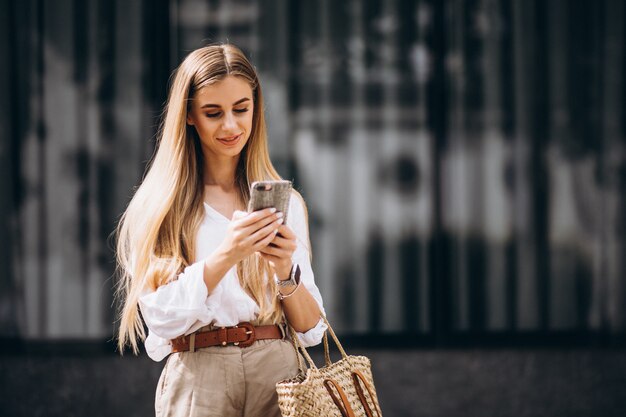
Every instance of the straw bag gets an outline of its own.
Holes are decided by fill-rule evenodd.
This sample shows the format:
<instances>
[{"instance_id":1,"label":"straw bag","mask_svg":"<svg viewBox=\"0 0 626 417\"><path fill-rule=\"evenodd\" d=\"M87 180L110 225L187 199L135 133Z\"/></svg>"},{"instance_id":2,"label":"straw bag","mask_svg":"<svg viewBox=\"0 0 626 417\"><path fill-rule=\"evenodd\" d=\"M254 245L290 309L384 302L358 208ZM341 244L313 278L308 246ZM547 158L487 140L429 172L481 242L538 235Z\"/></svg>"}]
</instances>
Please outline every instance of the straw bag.
<instances>
[{"instance_id":1,"label":"straw bag","mask_svg":"<svg viewBox=\"0 0 626 417\"><path fill-rule=\"evenodd\" d=\"M299 373L296 377L276 383L280 411L284 417L332 417L382 417L372 377L370 360L364 356L348 356L339 341L326 318L322 316L328 327L328 331L342 355L342 359L332 364L330 357L327 333L324 334L324 348L326 365L321 368L317 368L307 351L299 342L294 330L290 327L292 338L296 352L301 351L309 365L308 369L304 366L300 353L298 356Z\"/></svg>"}]
</instances>

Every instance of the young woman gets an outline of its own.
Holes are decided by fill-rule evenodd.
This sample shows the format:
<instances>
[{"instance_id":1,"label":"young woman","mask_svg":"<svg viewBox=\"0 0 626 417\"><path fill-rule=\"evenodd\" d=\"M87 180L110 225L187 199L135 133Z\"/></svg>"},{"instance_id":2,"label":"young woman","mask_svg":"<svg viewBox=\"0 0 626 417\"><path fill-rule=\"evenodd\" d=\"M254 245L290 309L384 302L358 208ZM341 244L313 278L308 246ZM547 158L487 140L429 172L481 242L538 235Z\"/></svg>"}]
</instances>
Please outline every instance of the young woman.
<instances>
[{"instance_id":1,"label":"young woman","mask_svg":"<svg viewBox=\"0 0 626 417\"><path fill-rule=\"evenodd\" d=\"M253 181L280 179L269 158L261 87L254 68L238 48L229 44L208 46L191 52L175 72L166 107L157 150L143 180L122 216L117 228L117 257L121 280L118 294L122 300L118 340L120 352L128 345L138 354L137 338L144 340L147 354L158 362L168 356L157 387L155 404L156 416L280 416L274 383L297 375L297 356L285 331L284 320L290 322L303 346L319 344L326 328L320 316L324 306L311 269L306 205L299 193L292 191L286 225L280 213L268 208L248 214L249 186ZM143 323L149 330L146 338Z\"/></svg>"}]
</instances>

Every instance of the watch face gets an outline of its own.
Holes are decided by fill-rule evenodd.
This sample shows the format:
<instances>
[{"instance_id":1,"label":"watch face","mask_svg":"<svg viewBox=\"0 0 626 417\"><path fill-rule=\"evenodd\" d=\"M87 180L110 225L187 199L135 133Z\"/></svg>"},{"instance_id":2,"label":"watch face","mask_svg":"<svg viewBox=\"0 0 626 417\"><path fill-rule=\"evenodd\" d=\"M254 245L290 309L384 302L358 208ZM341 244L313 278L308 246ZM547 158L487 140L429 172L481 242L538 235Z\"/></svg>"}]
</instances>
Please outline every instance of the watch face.
<instances>
[{"instance_id":1,"label":"watch face","mask_svg":"<svg viewBox=\"0 0 626 417\"><path fill-rule=\"evenodd\" d=\"M300 266L297 264L295 264L294 273L292 277L293 280L296 285L300 282L300 278L301 272Z\"/></svg>"},{"instance_id":2,"label":"watch face","mask_svg":"<svg viewBox=\"0 0 626 417\"><path fill-rule=\"evenodd\" d=\"M285 280L280 280L276 277L276 284L281 287L286 286L294 286L298 284L300 280L300 268L298 264L294 264L290 272L290 274L289 279Z\"/></svg>"}]
</instances>

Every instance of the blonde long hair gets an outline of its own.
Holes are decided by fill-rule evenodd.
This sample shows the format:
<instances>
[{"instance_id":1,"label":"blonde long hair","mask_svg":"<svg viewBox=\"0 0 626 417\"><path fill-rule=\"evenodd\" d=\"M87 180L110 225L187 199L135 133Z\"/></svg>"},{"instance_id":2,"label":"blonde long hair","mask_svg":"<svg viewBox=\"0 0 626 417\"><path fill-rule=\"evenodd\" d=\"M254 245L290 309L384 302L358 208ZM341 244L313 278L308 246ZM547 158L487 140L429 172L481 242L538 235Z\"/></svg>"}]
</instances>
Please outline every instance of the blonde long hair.
<instances>
[{"instance_id":1,"label":"blonde long hair","mask_svg":"<svg viewBox=\"0 0 626 417\"><path fill-rule=\"evenodd\" d=\"M116 254L119 279L115 297L122 301L119 313L118 347L121 354L128 344L136 355L138 351L137 338L144 340L146 336L138 305L139 297L145 289L153 290L177 278L184 268L194 262L196 232L204 217L202 172L204 161L198 136L193 126L187 125L186 120L190 102L196 91L229 75L240 77L249 83L253 92L253 119L250 137L240 156L236 177L241 200L247 204L249 197L249 184L256 180L281 179L270 161L261 87L255 70L241 50L231 44L206 46L191 52L175 71L158 138L157 149L147 169L145 176L116 227L117 243ZM257 323L276 323L282 318L282 308L277 298L269 295L275 293L274 280L266 279L270 264L255 253L238 264L237 269L242 287L261 307Z\"/></svg>"}]
</instances>

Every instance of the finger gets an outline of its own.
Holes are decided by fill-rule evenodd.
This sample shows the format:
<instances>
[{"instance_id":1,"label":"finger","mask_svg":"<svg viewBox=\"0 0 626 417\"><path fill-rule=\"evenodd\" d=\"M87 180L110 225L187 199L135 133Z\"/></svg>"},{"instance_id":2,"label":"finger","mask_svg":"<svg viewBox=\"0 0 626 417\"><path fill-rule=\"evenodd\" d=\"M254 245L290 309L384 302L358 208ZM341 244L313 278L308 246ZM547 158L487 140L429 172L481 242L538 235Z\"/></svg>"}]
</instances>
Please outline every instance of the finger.
<instances>
[{"instance_id":1,"label":"finger","mask_svg":"<svg viewBox=\"0 0 626 417\"><path fill-rule=\"evenodd\" d=\"M282 259L287 258L291 258L292 254L292 252L287 250L276 247L274 247L271 245L267 245L267 246L259 250L259 252L266 254L275 256Z\"/></svg>"},{"instance_id":2,"label":"finger","mask_svg":"<svg viewBox=\"0 0 626 417\"><path fill-rule=\"evenodd\" d=\"M237 220L242 218L249 214L245 211L235 210L233 213L231 221L232 220Z\"/></svg>"},{"instance_id":3,"label":"finger","mask_svg":"<svg viewBox=\"0 0 626 417\"><path fill-rule=\"evenodd\" d=\"M268 231L263 229L269 226L273 225L275 226L270 228L272 232L280 226L283 221L281 213L276 213L266 217L246 227L235 226L235 229L241 237L244 243L251 244L265 237Z\"/></svg>"},{"instance_id":4,"label":"finger","mask_svg":"<svg viewBox=\"0 0 626 417\"><path fill-rule=\"evenodd\" d=\"M273 214L262 218L251 224L247 226L240 226L241 232L245 235L250 235L260 230L264 227L268 225L277 220L281 220L279 224L284 221L282 213L278 212Z\"/></svg>"},{"instance_id":5,"label":"finger","mask_svg":"<svg viewBox=\"0 0 626 417\"><path fill-rule=\"evenodd\" d=\"M287 239L291 239L295 240L297 237L296 235L290 227L286 225L282 225L280 228L278 233L283 237Z\"/></svg>"},{"instance_id":6,"label":"finger","mask_svg":"<svg viewBox=\"0 0 626 417\"><path fill-rule=\"evenodd\" d=\"M297 247L297 242L293 239L287 239L281 236L280 237L280 232L281 228L279 228L279 235L278 233L276 237L271 243L271 245L274 245L281 248L294 251Z\"/></svg>"},{"instance_id":7,"label":"finger","mask_svg":"<svg viewBox=\"0 0 626 417\"><path fill-rule=\"evenodd\" d=\"M254 242L253 249L255 251L260 252L260 248L261 249L269 245L269 244L273 239L277 230L277 228L276 227L275 231L270 231L270 233L266 236L260 240L255 243Z\"/></svg>"},{"instance_id":8,"label":"finger","mask_svg":"<svg viewBox=\"0 0 626 417\"><path fill-rule=\"evenodd\" d=\"M274 237L275 237L279 227L283 220L280 218L264 226L258 230L250 234L250 235L246 240L247 243L253 242L254 245L261 240L266 239L264 238L270 237L268 244L272 241Z\"/></svg>"},{"instance_id":9,"label":"finger","mask_svg":"<svg viewBox=\"0 0 626 417\"><path fill-rule=\"evenodd\" d=\"M275 214L265 217L258 221L248 226L243 231L248 234L252 234L277 221L279 227L284 221L283 214L279 212L275 213Z\"/></svg>"},{"instance_id":10,"label":"finger","mask_svg":"<svg viewBox=\"0 0 626 417\"><path fill-rule=\"evenodd\" d=\"M260 253L260 256L267 261L277 263L281 261L281 258L277 257L276 256L264 253Z\"/></svg>"},{"instance_id":11,"label":"finger","mask_svg":"<svg viewBox=\"0 0 626 417\"><path fill-rule=\"evenodd\" d=\"M247 213L241 220L240 225L242 227L247 227L257 222L262 219L264 219L270 216L276 212L276 208L268 208L256 211L251 213Z\"/></svg>"}]
</instances>

